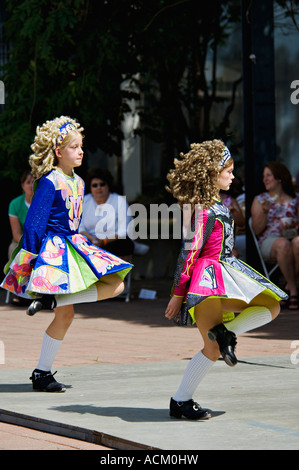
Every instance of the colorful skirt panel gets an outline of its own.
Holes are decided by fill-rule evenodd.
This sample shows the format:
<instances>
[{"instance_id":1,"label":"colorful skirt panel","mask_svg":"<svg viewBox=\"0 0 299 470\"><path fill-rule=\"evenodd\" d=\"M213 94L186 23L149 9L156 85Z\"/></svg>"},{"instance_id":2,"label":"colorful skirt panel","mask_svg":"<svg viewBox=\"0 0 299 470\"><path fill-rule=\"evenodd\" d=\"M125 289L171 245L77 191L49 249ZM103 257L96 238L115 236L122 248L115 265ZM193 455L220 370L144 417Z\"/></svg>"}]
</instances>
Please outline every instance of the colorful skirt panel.
<instances>
[{"instance_id":1,"label":"colorful skirt panel","mask_svg":"<svg viewBox=\"0 0 299 470\"><path fill-rule=\"evenodd\" d=\"M274 298L278 301L284 300L288 298L287 294L269 280L242 261L232 256L224 261L220 261L206 258L198 259L193 273L183 305L179 320L180 324L186 325L191 316L192 322L195 322L194 310L197 305L208 298L223 298L241 300L248 304L255 297L262 292ZM224 312L223 321L231 320L234 316L234 312Z\"/></svg>"},{"instance_id":2,"label":"colorful skirt panel","mask_svg":"<svg viewBox=\"0 0 299 470\"><path fill-rule=\"evenodd\" d=\"M47 236L43 242L39 254L35 255L20 249L9 264L9 268L5 278L0 286L22 297L30 297L42 294L66 294L78 292L86 289L96 282L103 276L116 273L123 280L133 266L105 250L92 245L81 233L66 237L57 235Z\"/></svg>"}]
</instances>

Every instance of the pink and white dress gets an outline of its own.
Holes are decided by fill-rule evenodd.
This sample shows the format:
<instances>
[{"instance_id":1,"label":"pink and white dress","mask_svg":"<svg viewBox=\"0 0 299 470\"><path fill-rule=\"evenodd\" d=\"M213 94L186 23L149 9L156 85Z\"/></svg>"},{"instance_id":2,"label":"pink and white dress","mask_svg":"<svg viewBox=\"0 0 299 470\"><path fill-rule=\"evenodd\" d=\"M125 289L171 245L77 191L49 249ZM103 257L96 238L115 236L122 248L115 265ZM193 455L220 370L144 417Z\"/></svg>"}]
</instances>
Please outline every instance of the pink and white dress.
<instances>
[{"instance_id":1,"label":"pink and white dress","mask_svg":"<svg viewBox=\"0 0 299 470\"><path fill-rule=\"evenodd\" d=\"M180 252L175 273L172 295L184 297L183 307L178 322L183 325L187 325L190 315L194 322L194 307L208 298L221 298L238 299L248 303L256 296L262 292L273 297L278 301L287 299L287 294L266 278L242 261L231 254L234 244L234 221L228 208L217 200L211 208L202 210L196 210L193 216L190 232Z\"/></svg>"}]
</instances>

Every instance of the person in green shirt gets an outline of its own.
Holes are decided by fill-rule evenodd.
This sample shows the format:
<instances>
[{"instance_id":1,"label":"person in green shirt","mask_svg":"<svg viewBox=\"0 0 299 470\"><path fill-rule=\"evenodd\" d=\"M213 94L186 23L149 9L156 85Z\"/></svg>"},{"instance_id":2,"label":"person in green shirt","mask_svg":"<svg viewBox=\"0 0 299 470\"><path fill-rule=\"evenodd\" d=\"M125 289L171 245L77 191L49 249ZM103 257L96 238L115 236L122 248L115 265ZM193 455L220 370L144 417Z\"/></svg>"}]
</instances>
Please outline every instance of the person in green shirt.
<instances>
[{"instance_id":1,"label":"person in green shirt","mask_svg":"<svg viewBox=\"0 0 299 470\"><path fill-rule=\"evenodd\" d=\"M8 210L9 220L12 233L12 241L9 246L8 253L9 260L11 256L13 251L16 247L19 242L23 232L23 228L27 213L30 206L33 195L33 183L34 179L29 169L23 173L20 180L23 193L19 196L15 198L10 202Z\"/></svg>"}]
</instances>

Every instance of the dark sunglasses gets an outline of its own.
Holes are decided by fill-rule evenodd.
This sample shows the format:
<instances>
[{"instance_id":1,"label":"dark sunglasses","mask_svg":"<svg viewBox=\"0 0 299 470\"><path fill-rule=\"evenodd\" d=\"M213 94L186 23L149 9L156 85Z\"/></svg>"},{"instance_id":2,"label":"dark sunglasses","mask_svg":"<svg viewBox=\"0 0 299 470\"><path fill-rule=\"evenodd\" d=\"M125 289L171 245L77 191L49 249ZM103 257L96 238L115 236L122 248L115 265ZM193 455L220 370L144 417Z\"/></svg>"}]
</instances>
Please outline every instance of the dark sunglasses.
<instances>
[{"instance_id":1,"label":"dark sunglasses","mask_svg":"<svg viewBox=\"0 0 299 470\"><path fill-rule=\"evenodd\" d=\"M91 186L93 188L100 187L104 187L108 184L104 182L100 182L102 183L92 183Z\"/></svg>"}]
</instances>

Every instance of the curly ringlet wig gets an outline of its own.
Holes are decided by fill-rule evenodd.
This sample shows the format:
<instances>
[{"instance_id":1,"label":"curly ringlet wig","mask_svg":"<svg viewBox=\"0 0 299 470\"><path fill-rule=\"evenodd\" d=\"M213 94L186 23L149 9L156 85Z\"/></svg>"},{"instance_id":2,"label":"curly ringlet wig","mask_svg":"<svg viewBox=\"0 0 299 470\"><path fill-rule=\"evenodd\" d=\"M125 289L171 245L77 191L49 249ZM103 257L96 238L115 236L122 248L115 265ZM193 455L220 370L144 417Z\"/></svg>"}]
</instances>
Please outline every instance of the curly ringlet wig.
<instances>
[{"instance_id":1,"label":"curly ringlet wig","mask_svg":"<svg viewBox=\"0 0 299 470\"><path fill-rule=\"evenodd\" d=\"M175 159L174 161L175 169L171 169L167 176L169 183L169 187L165 187L177 200L182 209L184 204L192 204L190 205L200 204L205 208L211 207L215 202L215 198L219 197L219 190L215 183L217 176L226 168L233 164L232 158L229 158L223 167L220 167L220 163L223 157L223 152L226 146L221 140L215 139L209 141L205 141L199 144L195 143L191 144L189 153L180 153L181 160Z\"/></svg>"},{"instance_id":2,"label":"curly ringlet wig","mask_svg":"<svg viewBox=\"0 0 299 470\"><path fill-rule=\"evenodd\" d=\"M41 127L37 126L34 142L31 146L32 151L34 152L29 158L29 163L32 169L33 176L37 179L52 170L57 164L57 158L55 153L55 149L57 145L57 139L60 133L60 128L67 122L72 123L76 128L75 130L70 132L63 140L59 148L63 148L74 138L74 134L78 133L82 133L83 129L77 121L67 116L61 116L50 121L46 121Z\"/></svg>"}]
</instances>

